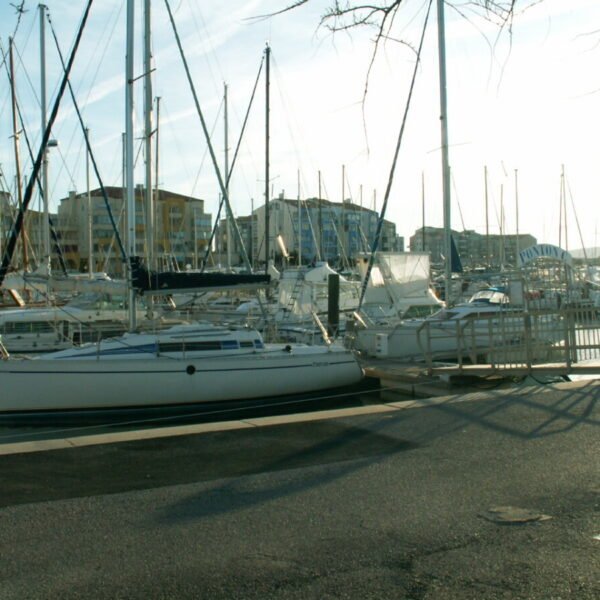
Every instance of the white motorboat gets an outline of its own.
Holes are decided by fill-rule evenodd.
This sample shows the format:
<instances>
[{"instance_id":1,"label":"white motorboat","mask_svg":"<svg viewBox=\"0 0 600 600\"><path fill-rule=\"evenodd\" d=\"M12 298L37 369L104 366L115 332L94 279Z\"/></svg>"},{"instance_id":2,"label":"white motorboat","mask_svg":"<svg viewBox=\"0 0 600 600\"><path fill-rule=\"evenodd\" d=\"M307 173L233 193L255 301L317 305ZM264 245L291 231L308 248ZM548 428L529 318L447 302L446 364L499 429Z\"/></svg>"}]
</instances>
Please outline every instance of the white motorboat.
<instances>
[{"instance_id":1,"label":"white motorboat","mask_svg":"<svg viewBox=\"0 0 600 600\"><path fill-rule=\"evenodd\" d=\"M510 304L508 295L501 288L489 288L474 295L469 302L458 304L450 308L445 308L425 319L400 320L391 324L358 323L347 333L346 344L367 356L423 361L427 357L443 360L456 360L458 356L467 357L473 362L488 361L493 353L510 351L517 352L527 343L539 352L545 352L548 347L563 340L565 331L558 316L548 311L533 311L525 313L523 307L515 307Z\"/></svg>"},{"instance_id":2,"label":"white motorboat","mask_svg":"<svg viewBox=\"0 0 600 600\"><path fill-rule=\"evenodd\" d=\"M128 327L128 312L125 297L93 293L95 294L81 294L62 306L55 305L40 307L29 307L0 310L0 339L9 353L31 355L58 351L91 342L124 334ZM138 329L147 331L165 328L175 323L172 312L164 310L164 305L154 304L153 309L155 316L151 318L145 313L138 323Z\"/></svg>"},{"instance_id":3,"label":"white motorboat","mask_svg":"<svg viewBox=\"0 0 600 600\"><path fill-rule=\"evenodd\" d=\"M122 303L106 295L92 295L86 294L74 299L67 305L8 309L0 311L0 339L9 352L14 353L34 354L57 351L87 342L96 341L101 337L111 337L122 334L127 330L128 314Z\"/></svg>"},{"instance_id":4,"label":"white motorboat","mask_svg":"<svg viewBox=\"0 0 600 600\"><path fill-rule=\"evenodd\" d=\"M2 381L2 394L0 398L0 413L60 410L107 409L176 405L257 398L311 392L357 383L362 378L363 372L352 352L340 346L314 346L287 344L265 344L257 331L249 328L229 328L208 323L178 325L155 334L135 333L29 359L16 359L4 354L4 360L0 360L0 377Z\"/></svg>"}]
</instances>

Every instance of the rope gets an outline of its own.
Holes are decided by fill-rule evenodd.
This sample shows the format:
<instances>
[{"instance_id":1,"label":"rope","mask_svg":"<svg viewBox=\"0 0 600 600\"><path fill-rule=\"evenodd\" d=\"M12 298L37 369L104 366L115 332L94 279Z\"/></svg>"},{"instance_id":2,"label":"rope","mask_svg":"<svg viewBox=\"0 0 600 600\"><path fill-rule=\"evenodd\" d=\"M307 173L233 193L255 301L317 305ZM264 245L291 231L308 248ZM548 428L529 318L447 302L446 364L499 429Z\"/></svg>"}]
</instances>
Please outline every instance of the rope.
<instances>
[{"instance_id":1,"label":"rope","mask_svg":"<svg viewBox=\"0 0 600 600\"><path fill-rule=\"evenodd\" d=\"M85 125L72 87L69 78L70 66L76 50L79 44L80 35L78 37L69 64L69 70L66 69L62 52L48 10L47 18L56 47L65 73L57 101L58 102L62 96L65 85L68 85L69 90L72 101L81 126L87 149L94 171L99 183L104 201L112 227L113 227L123 262L127 262L127 256L111 210L107 193L103 183L95 157L93 153ZM90 5L93 0L89 0ZM50 126L46 129L50 130Z\"/></svg>"},{"instance_id":2,"label":"rope","mask_svg":"<svg viewBox=\"0 0 600 600\"><path fill-rule=\"evenodd\" d=\"M263 54L247 110L245 116L236 148L229 171L226 175L226 188L230 181L239 151L255 95L264 63L264 54ZM208 260L214 237L218 228L220 216L224 201L224 196L222 196L219 205L216 219L207 247L201 270L203 272Z\"/></svg>"},{"instance_id":3,"label":"rope","mask_svg":"<svg viewBox=\"0 0 600 600\"><path fill-rule=\"evenodd\" d=\"M218 183L226 203L226 207L233 226L234 234L241 249L245 266L248 272L252 273L252 268L248 258L242 238L236 221L232 212L226 187L223 181L205 121L194 86L178 32L170 6L169 0L165 0L165 4L167 9L177 45L183 64L194 101L195 106L198 114L210 153Z\"/></svg>"},{"instance_id":4,"label":"rope","mask_svg":"<svg viewBox=\"0 0 600 600\"><path fill-rule=\"evenodd\" d=\"M55 246L55 250L58 255L60 265L63 272L66 276L67 270L65 260L53 222L50 216L48 216L50 232ZM18 117L21 127L21 132L23 133L28 151L29 157L32 163L34 162L33 150L27 132L19 103L16 104ZM3 62L7 67L7 75L9 82L9 86L13 85L8 67L6 64L6 55L3 47L0 41L0 53L2 54ZM40 196L43 199L46 192L43 188L38 173L36 180Z\"/></svg>"},{"instance_id":5,"label":"rope","mask_svg":"<svg viewBox=\"0 0 600 600\"><path fill-rule=\"evenodd\" d=\"M43 157L46 149L53 125L57 117L62 97L67 86L68 80L81 39L89 14L93 0L88 0L88 3L68 62L55 102L42 138L39 151L34 164L31 176L27 184L23 200L23 204L20 208L12 228L5 255L0 266L0 286L5 277L12 259L16 246L18 237L23 225L25 214L31 201L34 186L41 167Z\"/></svg>"},{"instance_id":6,"label":"rope","mask_svg":"<svg viewBox=\"0 0 600 600\"><path fill-rule=\"evenodd\" d=\"M423 45L426 30L433 0L430 0L425 18L418 49L408 97L398 137L389 177L382 207L377 226L375 237L373 241L369 262L362 286L358 309L360 311L364 300L377 249L379 245L389 198L393 181L394 174L405 127L413 93Z\"/></svg>"}]
</instances>

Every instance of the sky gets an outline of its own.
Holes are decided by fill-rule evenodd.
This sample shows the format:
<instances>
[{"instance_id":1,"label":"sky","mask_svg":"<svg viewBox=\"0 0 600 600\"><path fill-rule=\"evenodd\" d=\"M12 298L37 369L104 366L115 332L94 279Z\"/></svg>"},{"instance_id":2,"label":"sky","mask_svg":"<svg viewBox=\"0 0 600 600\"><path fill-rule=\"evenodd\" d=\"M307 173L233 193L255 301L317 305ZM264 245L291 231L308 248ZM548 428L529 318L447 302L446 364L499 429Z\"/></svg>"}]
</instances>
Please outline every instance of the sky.
<instances>
[{"instance_id":1,"label":"sky","mask_svg":"<svg viewBox=\"0 0 600 600\"><path fill-rule=\"evenodd\" d=\"M570 249L600 245L598 234L600 183L600 74L600 4L595 0L545 0L515 16L511 35L477 15L445 7L449 149L452 178L452 228L486 232L484 169L487 173L489 232L499 233L502 212L506 234L518 231ZM331 0L313 0L302 7L271 18L256 18L284 8L289 0L169 0L221 171L225 154L223 97L224 83L228 89L228 149L231 163L267 42L271 48L270 119L270 190L290 198L318 196L320 172L322 196L338 203L343 198L380 210L407 101L427 0L405 0L369 73L375 31L364 29L333 34L318 23ZM163 1L152 2L153 94L160 97L158 181L161 188L206 199L206 212L217 213L219 187ZM427 226L442 226L439 82L436 13L431 13L385 216L407 240L422 224L422 202ZM92 8L71 78L105 185L122 185L121 139L124 128L125 0L97 0ZM17 12L8 0L0 0L0 39L5 53L10 35L15 39L17 97L34 148L40 141L40 52L38 3L28 0L17 28ZM242 217L265 201L265 81L263 69L229 186L233 212ZM50 151L50 197L53 210L70 190L86 191L84 140L70 99L65 96L51 135L59 144ZM6 186L15 186L10 93L3 65L0 90L0 162ZM50 17L65 56L71 49L85 4L68 0L46 0ZM142 1L135 2L136 20L136 183L143 183L143 153L138 151L143 128ZM46 29L48 105L52 106L62 72L50 28ZM566 221L560 217L562 181L565 189ZM21 136L24 173L32 168Z\"/></svg>"}]
</instances>

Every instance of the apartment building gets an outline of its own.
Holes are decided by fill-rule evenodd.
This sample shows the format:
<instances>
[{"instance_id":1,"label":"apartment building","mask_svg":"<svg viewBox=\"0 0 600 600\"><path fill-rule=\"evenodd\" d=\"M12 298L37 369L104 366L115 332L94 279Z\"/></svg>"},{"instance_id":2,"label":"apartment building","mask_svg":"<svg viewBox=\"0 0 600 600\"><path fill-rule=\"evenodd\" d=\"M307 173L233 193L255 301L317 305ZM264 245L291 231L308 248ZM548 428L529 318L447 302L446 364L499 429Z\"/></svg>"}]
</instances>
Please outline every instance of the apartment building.
<instances>
[{"instance_id":1,"label":"apartment building","mask_svg":"<svg viewBox=\"0 0 600 600\"><path fill-rule=\"evenodd\" d=\"M68 197L62 199L58 208L57 227L63 252L68 268L80 271L87 271L90 259L93 271L103 271L116 276L123 276L125 272L119 245L119 237L125 249L128 248L124 193L122 187L106 187L109 210L101 189L95 189L87 193L70 192ZM211 232L211 215L204 212L204 200L159 189L154 192L154 248L155 264L159 269L164 261L175 262L181 269L188 265L197 266L205 252ZM148 239L148 219L143 186L137 186L135 192L136 215L135 220L136 254L143 257L149 256Z\"/></svg>"},{"instance_id":2,"label":"apartment building","mask_svg":"<svg viewBox=\"0 0 600 600\"><path fill-rule=\"evenodd\" d=\"M286 251L292 263L297 264L299 254L303 265L321 259L336 264L351 263L358 254L368 251L371 247L377 231L378 213L348 201L336 203L316 198L305 199L300 202L296 199L285 199L282 194L269 202L269 233L268 238L269 258L279 264ZM267 241L265 215L266 210L264 204L253 211L252 215L235 219L247 253L253 265L265 264ZM379 249L383 251L403 250L403 238L397 236L395 223L384 221ZM221 256L226 255L228 243L226 221L222 220L219 229ZM232 233L230 256L233 264L241 264L241 248Z\"/></svg>"},{"instance_id":3,"label":"apartment building","mask_svg":"<svg viewBox=\"0 0 600 600\"><path fill-rule=\"evenodd\" d=\"M49 226L42 211L30 208L25 215L22 231L13 255L12 266L18 269L22 269L24 265L30 270L37 268L44 259L45 251L45 236ZM0 257L3 257L14 222L18 212L18 205L9 192L0 191ZM55 224L56 214L49 214L50 220ZM54 245L51 237L51 248Z\"/></svg>"},{"instance_id":4,"label":"apartment building","mask_svg":"<svg viewBox=\"0 0 600 600\"><path fill-rule=\"evenodd\" d=\"M451 234L455 243L463 265L473 267L489 265L496 266L516 266L517 252L538 243L536 238L529 234L509 235L491 234L487 236L471 230L459 231L452 230ZM410 251L420 252L424 251L430 253L432 263L441 263L445 254L444 245L444 228L426 227L417 230L410 238Z\"/></svg>"}]
</instances>

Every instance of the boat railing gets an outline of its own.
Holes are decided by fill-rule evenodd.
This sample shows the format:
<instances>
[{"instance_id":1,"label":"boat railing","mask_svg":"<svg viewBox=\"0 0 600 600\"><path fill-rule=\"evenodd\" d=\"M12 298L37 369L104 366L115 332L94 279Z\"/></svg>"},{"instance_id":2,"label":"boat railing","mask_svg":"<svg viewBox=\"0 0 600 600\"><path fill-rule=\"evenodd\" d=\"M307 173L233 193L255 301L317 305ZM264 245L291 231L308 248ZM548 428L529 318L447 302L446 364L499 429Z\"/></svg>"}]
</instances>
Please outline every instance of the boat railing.
<instances>
[{"instance_id":1,"label":"boat railing","mask_svg":"<svg viewBox=\"0 0 600 600\"><path fill-rule=\"evenodd\" d=\"M8 360L9 358L9 353L6 348L2 342L1 337L0 339L0 360Z\"/></svg>"},{"instance_id":2,"label":"boat railing","mask_svg":"<svg viewBox=\"0 0 600 600\"><path fill-rule=\"evenodd\" d=\"M312 310L311 313L313 320L317 326L321 333L324 343L328 346L332 345L332 341L327 330L316 312L317 311Z\"/></svg>"}]
</instances>

